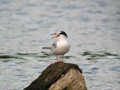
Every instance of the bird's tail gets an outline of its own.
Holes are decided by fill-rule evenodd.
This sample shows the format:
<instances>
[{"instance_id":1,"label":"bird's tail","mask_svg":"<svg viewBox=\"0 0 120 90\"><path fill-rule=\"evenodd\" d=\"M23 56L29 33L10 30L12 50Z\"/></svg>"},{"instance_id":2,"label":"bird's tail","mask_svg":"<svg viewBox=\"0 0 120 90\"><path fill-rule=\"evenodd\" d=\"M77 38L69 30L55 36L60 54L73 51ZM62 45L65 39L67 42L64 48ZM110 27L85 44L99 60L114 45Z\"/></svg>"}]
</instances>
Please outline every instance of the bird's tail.
<instances>
[{"instance_id":1,"label":"bird's tail","mask_svg":"<svg viewBox=\"0 0 120 90\"><path fill-rule=\"evenodd\" d=\"M51 49L51 47L42 47L42 49Z\"/></svg>"}]
</instances>

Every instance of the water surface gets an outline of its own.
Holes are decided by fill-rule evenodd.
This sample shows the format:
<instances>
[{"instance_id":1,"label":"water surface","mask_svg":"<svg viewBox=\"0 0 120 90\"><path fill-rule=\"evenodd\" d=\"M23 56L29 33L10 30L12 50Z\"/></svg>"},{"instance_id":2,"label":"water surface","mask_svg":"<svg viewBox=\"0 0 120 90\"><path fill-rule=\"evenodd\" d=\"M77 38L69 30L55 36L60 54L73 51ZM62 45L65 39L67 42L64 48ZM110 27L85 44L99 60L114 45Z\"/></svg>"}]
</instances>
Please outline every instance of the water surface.
<instances>
[{"instance_id":1,"label":"water surface","mask_svg":"<svg viewBox=\"0 0 120 90\"><path fill-rule=\"evenodd\" d=\"M71 48L70 52L66 54L65 62L74 63L79 65L79 67L83 69L83 74L85 78L88 90L119 90L120 86L120 0L84 0L86 1L80 0L0 0L0 90L21 90L27 86L35 79L36 79L47 66L55 61L55 56L50 54L50 51L46 51L42 50L42 46L49 46L55 40L52 40L50 34L58 31L63 30L67 32L69 37L69 41L71 44Z\"/></svg>"}]
</instances>

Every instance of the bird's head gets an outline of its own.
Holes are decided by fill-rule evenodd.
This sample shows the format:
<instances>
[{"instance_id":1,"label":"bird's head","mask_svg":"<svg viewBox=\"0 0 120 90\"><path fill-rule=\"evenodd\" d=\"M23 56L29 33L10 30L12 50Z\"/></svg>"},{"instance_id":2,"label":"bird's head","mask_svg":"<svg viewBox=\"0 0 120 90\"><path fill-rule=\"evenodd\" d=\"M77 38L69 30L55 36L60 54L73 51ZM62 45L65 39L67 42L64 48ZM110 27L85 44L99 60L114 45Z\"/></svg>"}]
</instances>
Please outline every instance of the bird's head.
<instances>
[{"instance_id":1,"label":"bird's head","mask_svg":"<svg viewBox=\"0 0 120 90\"><path fill-rule=\"evenodd\" d=\"M67 32L61 31L58 33L56 33L52 34L54 38L57 38L63 35L64 36L67 38L68 37L66 33Z\"/></svg>"}]
</instances>

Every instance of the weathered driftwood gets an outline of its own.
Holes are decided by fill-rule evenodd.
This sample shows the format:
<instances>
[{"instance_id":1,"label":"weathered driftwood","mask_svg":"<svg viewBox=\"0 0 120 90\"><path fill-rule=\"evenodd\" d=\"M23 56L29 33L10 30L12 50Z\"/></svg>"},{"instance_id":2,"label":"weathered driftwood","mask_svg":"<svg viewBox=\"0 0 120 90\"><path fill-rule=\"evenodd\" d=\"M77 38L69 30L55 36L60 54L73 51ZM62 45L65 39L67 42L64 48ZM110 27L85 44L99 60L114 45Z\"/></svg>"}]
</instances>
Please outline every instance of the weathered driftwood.
<instances>
[{"instance_id":1,"label":"weathered driftwood","mask_svg":"<svg viewBox=\"0 0 120 90\"><path fill-rule=\"evenodd\" d=\"M36 80L32 82L29 86L24 89L25 90L87 90L85 83L84 78L82 75L82 70L80 69L79 68L77 65L68 63L56 63L49 65Z\"/></svg>"}]
</instances>

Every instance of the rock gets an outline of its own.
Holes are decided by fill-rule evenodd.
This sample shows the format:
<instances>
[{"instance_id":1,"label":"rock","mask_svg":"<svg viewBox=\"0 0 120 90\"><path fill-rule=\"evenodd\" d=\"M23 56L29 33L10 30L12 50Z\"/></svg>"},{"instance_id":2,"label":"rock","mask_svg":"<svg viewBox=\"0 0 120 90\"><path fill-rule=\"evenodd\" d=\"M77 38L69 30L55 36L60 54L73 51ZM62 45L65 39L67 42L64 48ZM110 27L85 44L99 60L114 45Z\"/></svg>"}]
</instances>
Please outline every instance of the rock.
<instances>
[{"instance_id":1,"label":"rock","mask_svg":"<svg viewBox=\"0 0 120 90\"><path fill-rule=\"evenodd\" d=\"M68 63L64 63L60 62L62 63L58 62L60 63L55 63L48 66L37 79L32 82L29 86L24 89L25 90L87 90L85 83L84 77L82 75L82 71L77 65Z\"/></svg>"}]
</instances>

